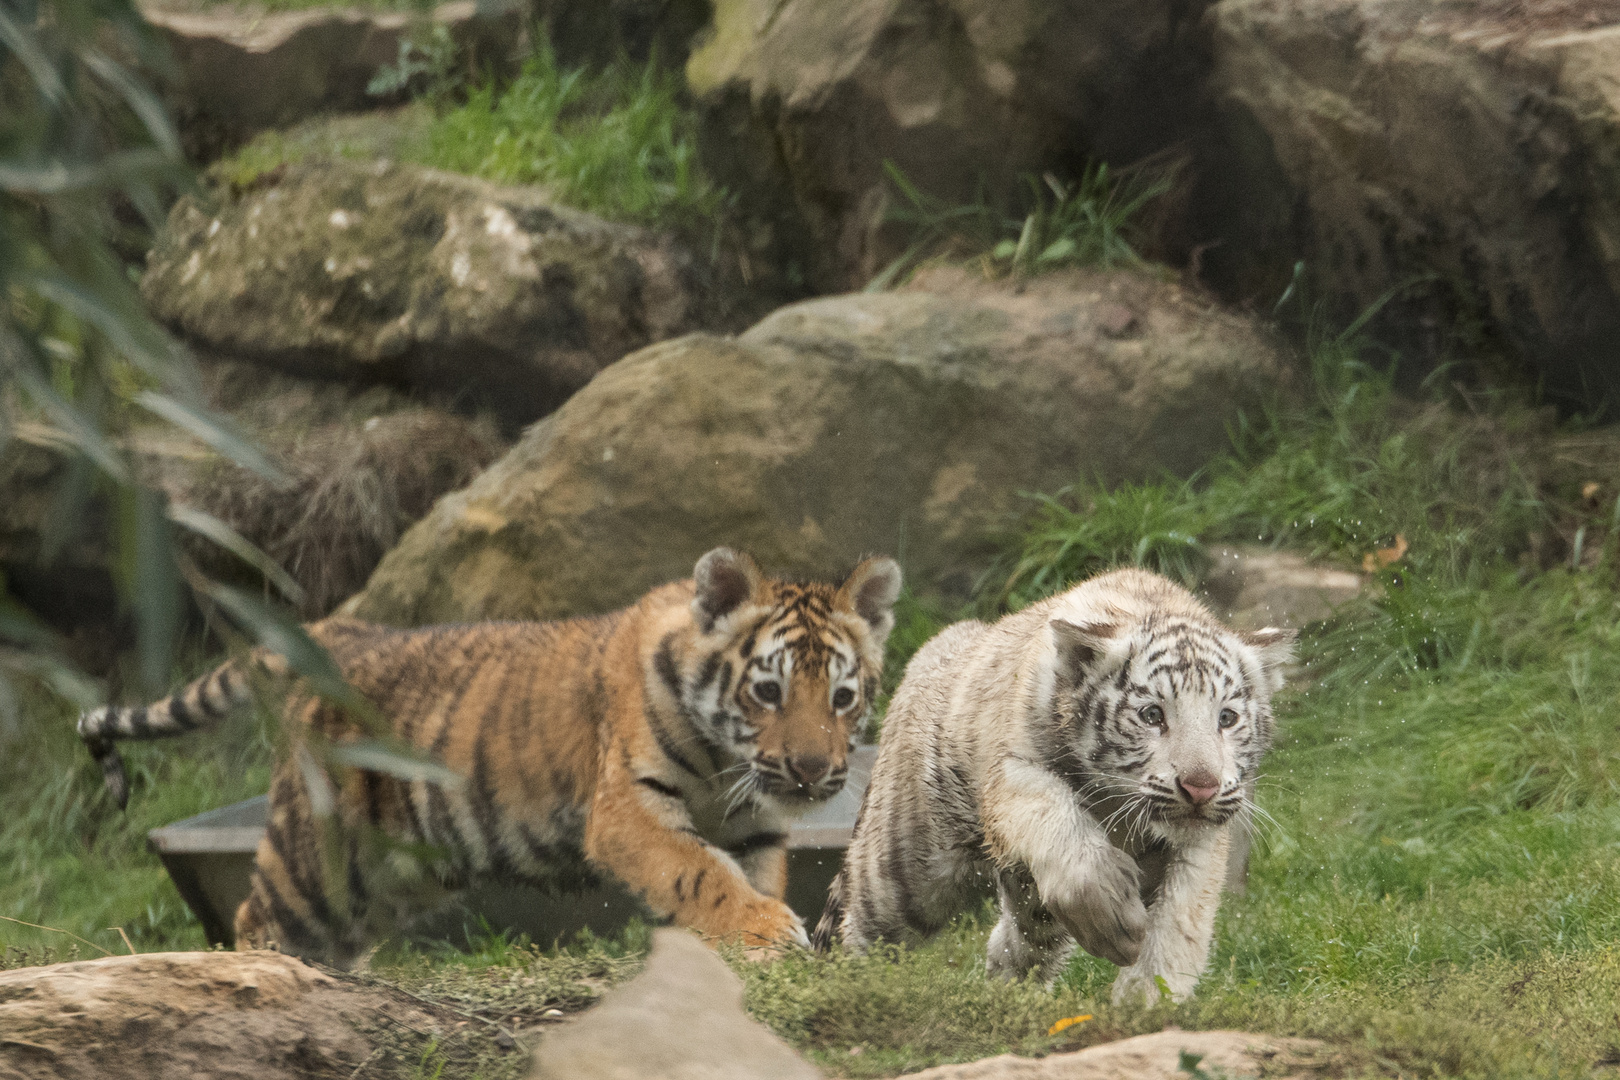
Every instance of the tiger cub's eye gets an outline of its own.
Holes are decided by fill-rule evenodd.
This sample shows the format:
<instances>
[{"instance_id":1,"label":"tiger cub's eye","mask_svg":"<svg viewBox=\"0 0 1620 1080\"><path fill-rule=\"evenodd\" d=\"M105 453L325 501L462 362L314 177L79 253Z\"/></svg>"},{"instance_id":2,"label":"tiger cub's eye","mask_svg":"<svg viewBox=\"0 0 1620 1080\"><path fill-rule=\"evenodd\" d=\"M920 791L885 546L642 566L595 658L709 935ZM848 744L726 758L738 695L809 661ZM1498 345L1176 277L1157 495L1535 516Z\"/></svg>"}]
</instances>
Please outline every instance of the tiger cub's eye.
<instances>
[{"instance_id":1,"label":"tiger cub's eye","mask_svg":"<svg viewBox=\"0 0 1620 1080\"><path fill-rule=\"evenodd\" d=\"M757 699L767 705L777 705L781 700L781 688L779 683L775 681L762 681L752 685L752 690Z\"/></svg>"},{"instance_id":2,"label":"tiger cub's eye","mask_svg":"<svg viewBox=\"0 0 1620 1080\"><path fill-rule=\"evenodd\" d=\"M1223 708L1219 715L1218 722L1219 728L1224 730L1232 727L1238 722L1239 716L1237 712L1229 708Z\"/></svg>"},{"instance_id":3,"label":"tiger cub's eye","mask_svg":"<svg viewBox=\"0 0 1620 1080\"><path fill-rule=\"evenodd\" d=\"M848 707L853 703L855 696L854 691L847 687L840 687L832 694L832 705L837 710L842 710Z\"/></svg>"},{"instance_id":4,"label":"tiger cub's eye","mask_svg":"<svg viewBox=\"0 0 1620 1080\"><path fill-rule=\"evenodd\" d=\"M1143 722L1153 726L1163 727L1165 720L1164 713L1161 707L1155 704L1145 705L1137 712Z\"/></svg>"}]
</instances>

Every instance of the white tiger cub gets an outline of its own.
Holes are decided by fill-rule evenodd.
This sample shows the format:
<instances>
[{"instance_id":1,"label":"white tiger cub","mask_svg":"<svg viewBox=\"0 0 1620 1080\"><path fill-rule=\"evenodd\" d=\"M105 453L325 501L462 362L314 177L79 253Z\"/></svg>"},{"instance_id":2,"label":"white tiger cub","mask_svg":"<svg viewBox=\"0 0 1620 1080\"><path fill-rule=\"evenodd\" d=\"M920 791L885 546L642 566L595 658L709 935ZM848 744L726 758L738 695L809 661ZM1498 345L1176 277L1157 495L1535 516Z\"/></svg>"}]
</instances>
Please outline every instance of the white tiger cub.
<instances>
[{"instance_id":1,"label":"white tiger cub","mask_svg":"<svg viewBox=\"0 0 1620 1080\"><path fill-rule=\"evenodd\" d=\"M1130 569L1106 573L991 624L956 622L927 643L910 662L884 722L880 750L842 870L834 881L814 942L824 950L835 938L859 952L875 941L935 932L994 881L1001 911L988 946L988 970L1008 979L1033 971L1049 981L1060 972L1075 944L1123 967L1112 989L1115 1003L1157 1001L1161 978L1177 1000L1190 996L1206 966L1234 819L1245 810L1256 768L1273 735L1270 700L1292 655L1294 631L1267 629L1245 634L1223 627L1191 593L1154 573Z\"/></svg>"}]
</instances>

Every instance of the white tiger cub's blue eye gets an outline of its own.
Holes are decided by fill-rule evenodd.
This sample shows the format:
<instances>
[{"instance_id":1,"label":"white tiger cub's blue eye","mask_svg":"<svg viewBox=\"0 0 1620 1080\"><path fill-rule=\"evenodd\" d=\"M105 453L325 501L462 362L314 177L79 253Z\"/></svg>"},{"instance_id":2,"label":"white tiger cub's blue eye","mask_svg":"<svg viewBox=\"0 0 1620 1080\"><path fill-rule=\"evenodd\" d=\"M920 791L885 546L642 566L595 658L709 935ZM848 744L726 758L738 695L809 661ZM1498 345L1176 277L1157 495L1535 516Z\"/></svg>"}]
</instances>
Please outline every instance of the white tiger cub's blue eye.
<instances>
[{"instance_id":1,"label":"white tiger cub's blue eye","mask_svg":"<svg viewBox=\"0 0 1620 1080\"><path fill-rule=\"evenodd\" d=\"M1226 729L1235 725L1239 721L1239 716L1237 712L1229 708L1223 708L1219 715L1218 724L1221 729Z\"/></svg>"},{"instance_id":2,"label":"white tiger cub's blue eye","mask_svg":"<svg viewBox=\"0 0 1620 1080\"><path fill-rule=\"evenodd\" d=\"M1164 714L1162 708L1155 704L1149 704L1138 710L1139 717L1146 723L1153 726L1163 726L1165 722Z\"/></svg>"}]
</instances>

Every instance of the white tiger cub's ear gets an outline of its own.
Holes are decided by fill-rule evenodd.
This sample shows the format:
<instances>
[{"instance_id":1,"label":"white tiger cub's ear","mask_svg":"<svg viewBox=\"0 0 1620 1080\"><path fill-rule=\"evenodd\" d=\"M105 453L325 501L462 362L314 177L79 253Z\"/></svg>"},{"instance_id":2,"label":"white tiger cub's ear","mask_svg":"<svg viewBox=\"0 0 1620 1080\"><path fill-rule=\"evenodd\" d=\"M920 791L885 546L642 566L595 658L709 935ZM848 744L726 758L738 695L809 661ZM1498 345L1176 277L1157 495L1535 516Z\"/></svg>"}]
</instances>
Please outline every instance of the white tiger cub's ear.
<instances>
[{"instance_id":1,"label":"white tiger cub's ear","mask_svg":"<svg viewBox=\"0 0 1620 1080\"><path fill-rule=\"evenodd\" d=\"M693 615L703 633L709 632L716 622L754 596L762 580L762 574L751 556L726 547L718 547L705 554L696 564L694 574L696 590L692 605Z\"/></svg>"},{"instance_id":2,"label":"white tiger cub's ear","mask_svg":"<svg viewBox=\"0 0 1620 1080\"><path fill-rule=\"evenodd\" d=\"M1097 622L1078 624L1062 619L1053 619L1050 623L1056 654L1055 671L1072 685L1080 683L1084 674L1108 650L1109 642L1117 633L1119 628L1116 624Z\"/></svg>"},{"instance_id":3,"label":"white tiger cub's ear","mask_svg":"<svg viewBox=\"0 0 1620 1080\"><path fill-rule=\"evenodd\" d=\"M836 598L837 605L853 611L867 622L879 644L884 643L894 624L893 607L901 592L902 572L897 562L887 557L870 557L861 562L841 587Z\"/></svg>"},{"instance_id":4,"label":"white tiger cub's ear","mask_svg":"<svg viewBox=\"0 0 1620 1080\"><path fill-rule=\"evenodd\" d=\"M1285 669L1294 661L1298 630L1270 627L1240 633L1239 637L1245 644L1254 649L1261 664L1262 676L1266 683L1266 692L1274 692L1283 686Z\"/></svg>"}]
</instances>

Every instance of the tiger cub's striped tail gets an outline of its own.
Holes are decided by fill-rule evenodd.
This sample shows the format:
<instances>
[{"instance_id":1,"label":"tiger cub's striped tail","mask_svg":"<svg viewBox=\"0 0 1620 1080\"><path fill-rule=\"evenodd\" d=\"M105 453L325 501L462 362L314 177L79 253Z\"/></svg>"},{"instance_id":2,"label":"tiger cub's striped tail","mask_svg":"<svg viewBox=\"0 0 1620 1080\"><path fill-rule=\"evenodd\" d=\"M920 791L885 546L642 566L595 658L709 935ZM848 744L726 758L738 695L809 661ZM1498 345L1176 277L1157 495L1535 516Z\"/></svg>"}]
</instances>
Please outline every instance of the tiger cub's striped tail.
<instances>
[{"instance_id":1,"label":"tiger cub's striped tail","mask_svg":"<svg viewBox=\"0 0 1620 1080\"><path fill-rule=\"evenodd\" d=\"M834 878L829 888L829 894L817 925L811 937L811 949L817 953L827 953L840 938L844 913L844 879L848 869L842 867Z\"/></svg>"},{"instance_id":2,"label":"tiger cub's striped tail","mask_svg":"<svg viewBox=\"0 0 1620 1080\"><path fill-rule=\"evenodd\" d=\"M115 744L121 739L152 739L176 736L216 724L254 701L252 682L243 666L233 659L193 682L180 692L145 706L106 706L82 712L77 724L77 732L102 770L108 793L121 809L127 805L128 784L124 766Z\"/></svg>"}]
</instances>

